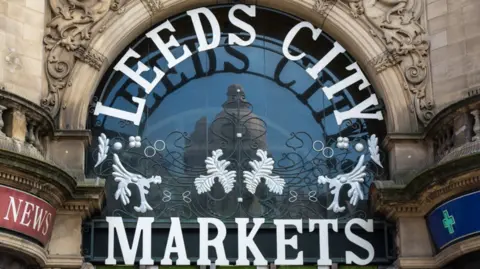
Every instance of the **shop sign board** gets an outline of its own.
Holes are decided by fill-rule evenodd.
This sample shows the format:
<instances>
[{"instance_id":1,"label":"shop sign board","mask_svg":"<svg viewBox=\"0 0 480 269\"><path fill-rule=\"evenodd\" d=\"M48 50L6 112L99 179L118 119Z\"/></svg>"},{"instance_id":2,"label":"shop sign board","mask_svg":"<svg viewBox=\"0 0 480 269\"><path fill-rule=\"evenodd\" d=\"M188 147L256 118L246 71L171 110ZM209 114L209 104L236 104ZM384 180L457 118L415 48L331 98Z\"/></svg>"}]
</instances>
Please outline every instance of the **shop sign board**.
<instances>
[{"instance_id":1,"label":"shop sign board","mask_svg":"<svg viewBox=\"0 0 480 269\"><path fill-rule=\"evenodd\" d=\"M352 61L343 47L309 22L301 21L252 5L230 5L228 10L203 7L187 11L177 20L167 20L154 27L120 55L91 109L93 122L92 131L99 140L88 169L98 177L107 177L107 205L117 205L104 220L85 222L84 244L87 260L106 264L177 265L251 265L301 265L307 263L327 266L335 262L361 265L390 261L392 257L391 230L384 221L376 221L357 209L358 204L367 205L370 183L383 174L385 159L379 148L379 140L383 136L384 120L380 101L357 62ZM268 28L258 13L289 22L276 29ZM263 117L254 113L253 105L246 100L251 96L263 101L254 103L267 111ZM219 92L229 83L226 102L217 108ZM197 87L191 86L196 80L217 78ZM240 31L221 32L225 24ZM273 95L266 98L259 93L262 88ZM275 108L283 102L289 102L281 109ZM177 100L182 91L190 93ZM294 98L286 99L281 91ZM306 42L305 51L298 47ZM301 83L306 89L294 88ZM243 68L236 67L241 61Z\"/></svg>"},{"instance_id":2,"label":"shop sign board","mask_svg":"<svg viewBox=\"0 0 480 269\"><path fill-rule=\"evenodd\" d=\"M181 223L178 218L171 218L171 223L157 223L153 218L141 217L136 220L123 219L119 217L107 217L107 221L95 220L84 224L84 257L91 262L110 265L122 264L131 265L135 264L148 265L209 265L213 263L217 265L235 265L240 266L255 265L259 266L271 264L282 265L302 265L306 264L329 265L336 263L364 265L373 264L386 264L394 258L392 254L394 226L383 221L352 219L346 222L335 219L291 219L275 220L271 223L265 223L264 219L237 218L235 224L227 224L216 218L199 218L197 223Z\"/></svg>"},{"instance_id":3,"label":"shop sign board","mask_svg":"<svg viewBox=\"0 0 480 269\"><path fill-rule=\"evenodd\" d=\"M181 46L175 36L175 29L168 19L166 21L148 32L146 36L156 47L159 53L163 54L168 63L168 68L173 69L179 64L194 55L187 45ZM220 45L222 33L217 19L210 9L203 7L185 12L191 19L199 45L198 52L213 50ZM138 60L136 71L126 64L127 62L142 57L135 50L129 49L115 66L114 69L121 72L144 89L145 94L150 95L152 91L162 80L168 71L162 70L155 66L150 67ZM235 14L244 13L251 17L256 18L256 6L239 4L233 6L228 13L230 23L235 26L245 31L250 35L247 41L232 33L228 34L227 41L229 45L237 45L243 47L251 46L256 41L256 31L252 26L237 18ZM346 111L335 110L334 115L338 126L350 119L373 119L383 121L383 116L380 111L368 112L368 109L379 104L376 94L372 93L370 96L356 106ZM143 116L146 104L146 96L132 96L132 101L138 105L135 112L124 111L119 109L106 106L100 102L96 103L94 114L114 117L133 122L138 127ZM362 91L371 85L356 62L344 68L353 72L351 75L329 87L323 87L322 90L328 100L332 100L334 96L346 88L359 82L358 91ZM291 61L299 61L306 56L304 52L294 56L289 49L293 41L300 31L310 31L312 41L317 40L322 32L320 28L314 27L310 22L304 21L292 27L283 40L282 51L285 58ZM304 70L313 80L319 79L322 72L331 61L347 51L336 41L333 48L321 59L314 65ZM208 38L202 25L201 18L205 18L212 30L212 37ZM144 78L141 74L152 70L155 74L151 82ZM175 47L183 50L182 55L175 57L172 51ZM170 33L168 41L162 40L160 33Z\"/></svg>"},{"instance_id":4,"label":"shop sign board","mask_svg":"<svg viewBox=\"0 0 480 269\"><path fill-rule=\"evenodd\" d=\"M44 245L50 240L56 213L55 208L42 199L22 191L16 190L12 188L4 186L0 186L0 227L6 229L23 234L37 240L39 242Z\"/></svg>"},{"instance_id":5,"label":"shop sign board","mask_svg":"<svg viewBox=\"0 0 480 269\"><path fill-rule=\"evenodd\" d=\"M480 208L472 205L476 205L480 203L480 192L476 192L467 194L446 202L435 209L427 217L428 226L434 242L438 249L443 249L449 245L480 233Z\"/></svg>"}]
</instances>

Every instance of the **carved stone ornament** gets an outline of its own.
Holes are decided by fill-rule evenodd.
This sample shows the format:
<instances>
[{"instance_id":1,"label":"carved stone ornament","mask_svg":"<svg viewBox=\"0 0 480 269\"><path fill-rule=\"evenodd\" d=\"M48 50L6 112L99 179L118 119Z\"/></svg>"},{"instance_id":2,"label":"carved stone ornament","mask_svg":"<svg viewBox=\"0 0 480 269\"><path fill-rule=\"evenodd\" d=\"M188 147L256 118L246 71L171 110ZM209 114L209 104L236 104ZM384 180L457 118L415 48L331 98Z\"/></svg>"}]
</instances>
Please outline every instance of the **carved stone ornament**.
<instances>
[{"instance_id":1,"label":"carved stone ornament","mask_svg":"<svg viewBox=\"0 0 480 269\"><path fill-rule=\"evenodd\" d=\"M142 2L147 9L150 14L154 14L161 10L163 7L163 2L162 4L161 0L142 0Z\"/></svg>"},{"instance_id":2,"label":"carved stone ornament","mask_svg":"<svg viewBox=\"0 0 480 269\"><path fill-rule=\"evenodd\" d=\"M425 125L431 120L434 114L433 111L434 104L428 88L428 82L427 75L429 71L428 58L429 43L426 39L426 32L424 28L420 23L420 19L423 13L424 5L422 0L341 0L350 6L351 13L355 18L362 19L369 25L371 34L384 42L387 48L386 52L374 58L370 62L375 68L379 72L397 64L402 67L405 80L404 88L410 92L412 96L412 112L415 112L420 121Z\"/></svg>"},{"instance_id":3,"label":"carved stone ornament","mask_svg":"<svg viewBox=\"0 0 480 269\"><path fill-rule=\"evenodd\" d=\"M78 59L90 65L96 69L100 69L105 60L105 57L88 46L95 35L104 30L108 22L112 17L125 11L123 8L125 4L132 0L49 0L49 4L52 11L52 18L46 27L46 33L44 37L44 43L47 55L45 65L46 74L49 89L47 94L42 101L42 107L48 110L53 117L57 115L61 106L61 102L64 90L69 84L71 73Z\"/></svg>"},{"instance_id":4,"label":"carved stone ornament","mask_svg":"<svg viewBox=\"0 0 480 269\"><path fill-rule=\"evenodd\" d=\"M339 0L316 0L313 7L314 11L318 13L322 16L326 16L331 9L336 3Z\"/></svg>"}]
</instances>

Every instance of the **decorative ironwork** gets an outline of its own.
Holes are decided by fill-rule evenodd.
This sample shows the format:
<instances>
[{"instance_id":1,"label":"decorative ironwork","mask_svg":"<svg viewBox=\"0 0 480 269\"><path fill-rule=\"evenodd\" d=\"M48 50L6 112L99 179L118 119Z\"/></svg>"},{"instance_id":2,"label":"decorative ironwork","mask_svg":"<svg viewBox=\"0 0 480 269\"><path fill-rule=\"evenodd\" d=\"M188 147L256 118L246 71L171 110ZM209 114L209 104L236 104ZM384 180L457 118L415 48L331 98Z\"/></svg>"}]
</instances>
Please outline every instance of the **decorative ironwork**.
<instances>
[{"instance_id":1,"label":"decorative ironwork","mask_svg":"<svg viewBox=\"0 0 480 269\"><path fill-rule=\"evenodd\" d=\"M334 195L334 199L328 208L328 210L332 210L336 213L345 211L345 207L339 206L339 199L340 191L343 185L347 184L351 187L348 193L348 197L350 197L350 204L354 206L356 205L360 199L364 199L364 195L360 183L364 183L364 178L366 175L365 171L366 167L363 163L364 163L364 156L363 154L355 167L352 171L347 174L343 174L339 175L334 178L330 178L325 176L318 176L318 184L328 184L332 194Z\"/></svg>"},{"instance_id":2,"label":"decorative ironwork","mask_svg":"<svg viewBox=\"0 0 480 269\"><path fill-rule=\"evenodd\" d=\"M122 164L117 154L114 154L113 157L114 160L112 177L114 175L114 180L118 183L118 187L115 193L115 198L117 201L120 197L123 204L126 205L130 203L129 198L132 194L128 186L130 184L135 184L140 192L140 196L141 202L139 207L134 207L135 211L139 212L144 213L148 210L152 210L152 208L146 200L146 196L149 192L150 184L161 184L161 176L154 176L148 179L138 174L132 173L126 170Z\"/></svg>"},{"instance_id":3,"label":"decorative ironwork","mask_svg":"<svg viewBox=\"0 0 480 269\"><path fill-rule=\"evenodd\" d=\"M98 138L99 143L98 147L97 164L96 162L95 167L97 166L107 158L107 153L108 155L109 148L108 143L109 145L109 139L104 135L106 134L101 134ZM117 147L118 149L118 145L117 143Z\"/></svg>"},{"instance_id":4,"label":"decorative ironwork","mask_svg":"<svg viewBox=\"0 0 480 269\"><path fill-rule=\"evenodd\" d=\"M267 152L260 149L257 152L257 156L260 156L261 161L254 160L249 163L253 170L251 171L244 171L244 181L249 192L255 194L257 188L260 183L262 178L265 179L265 183L269 189L271 193L282 194L285 183L284 179L277 176L272 176L272 171L274 167L274 160L267 157Z\"/></svg>"},{"instance_id":5,"label":"decorative ironwork","mask_svg":"<svg viewBox=\"0 0 480 269\"><path fill-rule=\"evenodd\" d=\"M315 141L307 132L292 132L284 145L284 152L268 153L267 134L267 122L253 113L253 107L246 99L243 89L238 85L231 85L228 91L228 99L223 105L223 111L217 115L205 130L200 126L207 126L207 122L200 120L192 134L175 131L152 142L145 138L131 136L127 139L121 134L108 138L102 133L99 138L98 150L92 154L101 160L94 169L97 176L107 179L107 214L127 217L152 216L161 219L177 216L187 220L199 217L216 217L227 221L240 216L272 218L327 218L330 210L338 214L340 218L366 217L365 204L359 203L367 197L369 186L374 179L382 175L383 169L378 168L375 163L381 165L376 136L361 132L355 137L326 137ZM117 152L106 156L109 141ZM371 163L363 152L368 143ZM351 126L361 131L362 126L350 122ZM140 206L131 205L129 200L140 201ZM135 184L139 195L135 193L129 184ZM350 147L348 143L355 143L355 147ZM205 152L212 152L211 158ZM121 203L115 203L120 197Z\"/></svg>"},{"instance_id":6,"label":"decorative ironwork","mask_svg":"<svg viewBox=\"0 0 480 269\"><path fill-rule=\"evenodd\" d=\"M212 157L209 157L205 160L208 176L201 176L195 179L195 185L199 194L201 194L210 191L214 183L215 178L218 178L219 182L224 187L225 193L229 193L233 189L236 175L236 171L228 171L227 169L231 162L224 160L220 161L219 158L223 155L223 151L220 149L212 152Z\"/></svg>"},{"instance_id":7,"label":"decorative ironwork","mask_svg":"<svg viewBox=\"0 0 480 269\"><path fill-rule=\"evenodd\" d=\"M369 151L370 152L372 161L373 161L378 165L383 168L383 166L380 160L378 143L378 139L375 134L373 134L368 141Z\"/></svg>"},{"instance_id":8,"label":"decorative ironwork","mask_svg":"<svg viewBox=\"0 0 480 269\"><path fill-rule=\"evenodd\" d=\"M171 217L179 217L188 222L200 217L215 217L231 223L235 217L263 217L268 220L286 218L337 218L366 217L368 191L372 181L384 179L385 155L378 150L378 141L385 136L385 124L367 119L350 119L339 125L334 113L353 109L373 94L373 87L368 87L359 92L357 85L348 86L329 100L321 90L336 84L352 74L345 67L355 62L347 53L342 53L313 79L304 71L319 61L336 42L325 33L320 34L313 47L310 39L298 39L289 49L294 55L305 54L301 61L290 61L283 55L283 41L290 25L300 23L297 19L275 11L258 7L256 16L264 22L282 20L283 26L273 28L257 27L257 36L252 44L246 47L229 45L227 31L222 33L219 46L214 49L202 52L196 51L198 40L192 27L183 27L190 19L187 15L169 19L177 30L175 36L182 45L177 53L186 45L193 54L173 68L168 68L166 58L154 48L148 38L142 37L129 47L144 56L128 64L134 71L136 61L165 70L165 76L149 94L124 74L111 68L100 84L93 101L125 111L135 111L139 105L132 101L133 96L145 98L146 102L139 125L107 115L90 116L89 127L96 138L103 133L109 140L107 157L96 167L101 149L96 146L90 150L86 170L89 177L106 179L107 202L103 214L134 218L140 216L154 216L160 222ZM144 178L161 177L161 184L151 184L144 196L152 210L144 205L145 213L136 211L134 206L140 206L142 192L134 184L128 185L131 203L123 203L120 196L114 197L120 184L112 177L115 153L128 173L140 175ZM352 173L359 161L363 155L364 181L341 185L333 195L327 184L318 184L319 176L331 179ZM379 105L365 109L364 113L375 113L384 109L380 99ZM330 206L333 199L338 199L338 208L346 208L336 214ZM233 84L227 92L228 100L223 102L225 87L238 81L246 88ZM210 9L216 14L228 11L227 7L220 6ZM154 71L144 71L144 77L150 81L155 77ZM220 25L224 24L226 16L218 16ZM353 186L357 188L356 192L350 191ZM95 104L89 106L92 113Z\"/></svg>"}]
</instances>

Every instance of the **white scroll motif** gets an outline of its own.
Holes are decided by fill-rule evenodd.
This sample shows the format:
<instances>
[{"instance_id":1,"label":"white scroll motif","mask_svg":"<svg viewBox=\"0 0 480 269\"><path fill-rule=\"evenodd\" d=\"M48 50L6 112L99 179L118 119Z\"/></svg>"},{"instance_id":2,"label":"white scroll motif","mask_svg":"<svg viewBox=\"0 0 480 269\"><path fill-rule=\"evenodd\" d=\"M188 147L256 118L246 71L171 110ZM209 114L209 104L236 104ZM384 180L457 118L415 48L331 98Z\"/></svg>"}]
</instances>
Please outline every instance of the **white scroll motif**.
<instances>
[{"instance_id":1,"label":"white scroll motif","mask_svg":"<svg viewBox=\"0 0 480 269\"><path fill-rule=\"evenodd\" d=\"M368 141L368 148L371 155L371 159L379 166L383 168L383 166L380 160L378 143L378 139L375 134L373 134Z\"/></svg>"},{"instance_id":2,"label":"white scroll motif","mask_svg":"<svg viewBox=\"0 0 480 269\"><path fill-rule=\"evenodd\" d=\"M350 199L350 204L355 206L359 200L364 199L364 195L360 183L364 183L364 178L366 175L365 171L366 167L364 164L365 155L362 155L354 169L350 172L346 174L339 175L332 179L324 176L318 176L318 183L321 185L328 183L332 194L334 195L334 199L328 208L328 210L332 210L336 213L343 212L345 209L345 207L341 207L339 203L339 198L341 187L346 184L349 184L351 188L348 192L348 196Z\"/></svg>"},{"instance_id":3,"label":"white scroll motif","mask_svg":"<svg viewBox=\"0 0 480 269\"><path fill-rule=\"evenodd\" d=\"M225 160L218 160L223 155L223 151L220 149L212 152L212 157L208 157L205 161L208 175L206 176L202 175L195 179L194 183L196 187L198 193L201 194L210 191L214 183L215 178L218 178L219 183L223 186L225 193L229 193L233 189L236 175L236 171L228 171L227 168L230 164L230 162Z\"/></svg>"},{"instance_id":4,"label":"white scroll motif","mask_svg":"<svg viewBox=\"0 0 480 269\"><path fill-rule=\"evenodd\" d=\"M98 148L97 162L94 167L96 167L102 163L107 157L109 149L109 145L108 145L110 140L106 137L106 135L102 133L98 138L99 143Z\"/></svg>"},{"instance_id":5,"label":"white scroll motif","mask_svg":"<svg viewBox=\"0 0 480 269\"><path fill-rule=\"evenodd\" d=\"M153 210L147 201L146 196L149 192L150 184L160 184L162 181L160 176L154 176L150 178L146 178L141 175L129 172L125 168L122 164L117 154L114 154L113 157L114 161L113 168L114 172L111 174L114 176L114 180L118 183L117 191L115 193L115 198L117 201L120 197L122 202L125 206L130 203L131 190L128 187L129 184L134 184L138 187L140 194L141 202L139 207L135 206L134 210L138 212L144 213L148 210Z\"/></svg>"},{"instance_id":6,"label":"white scroll motif","mask_svg":"<svg viewBox=\"0 0 480 269\"><path fill-rule=\"evenodd\" d=\"M260 182L263 177L267 186L271 193L282 194L285 184L285 180L277 176L273 176L272 173L274 161L272 158L267 158L267 152L259 149L256 155L260 157L260 161L255 160L248 163L254 169L251 171L244 171L244 181L246 185L247 189L250 193L255 194L256 189Z\"/></svg>"}]
</instances>

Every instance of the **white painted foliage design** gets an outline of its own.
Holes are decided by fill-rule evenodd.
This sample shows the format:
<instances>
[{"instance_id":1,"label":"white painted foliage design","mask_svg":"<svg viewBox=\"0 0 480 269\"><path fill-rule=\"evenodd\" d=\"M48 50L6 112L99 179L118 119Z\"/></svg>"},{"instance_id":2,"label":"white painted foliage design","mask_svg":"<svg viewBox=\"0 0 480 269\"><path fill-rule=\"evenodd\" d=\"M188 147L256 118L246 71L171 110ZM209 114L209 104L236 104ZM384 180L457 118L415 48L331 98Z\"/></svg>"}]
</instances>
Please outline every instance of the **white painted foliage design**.
<instances>
[{"instance_id":1,"label":"white painted foliage design","mask_svg":"<svg viewBox=\"0 0 480 269\"><path fill-rule=\"evenodd\" d=\"M364 181L364 178L366 175L365 171L366 167L364 164L365 155L362 155L354 169L350 172L346 174L339 175L332 179L324 176L318 176L318 183L322 185L324 184L328 184L332 194L334 195L334 199L328 208L328 210L332 210L336 213L343 212L345 209L345 207L341 207L339 203L339 199L340 191L343 185L347 184L351 187L348 192L348 196L350 199L350 204L357 205L358 201L364 199L364 196L361 185Z\"/></svg>"},{"instance_id":2,"label":"white painted foliage design","mask_svg":"<svg viewBox=\"0 0 480 269\"><path fill-rule=\"evenodd\" d=\"M146 196L149 192L150 184L160 184L162 181L160 176L154 176L150 178L146 178L141 175L129 172L125 168L122 164L117 154L114 154L113 157L114 161L113 168L114 172L111 174L114 176L114 180L118 183L117 190L115 193L115 199L118 201L119 197L124 205L128 205L130 202L131 191L128 187L129 184L133 184L137 185L140 195L141 200L140 206L135 206L134 210L138 212L144 213L148 210L153 210L147 201Z\"/></svg>"},{"instance_id":3,"label":"white painted foliage design","mask_svg":"<svg viewBox=\"0 0 480 269\"><path fill-rule=\"evenodd\" d=\"M265 182L271 193L282 194L285 184L285 180L277 176L272 175L272 171L274 166L274 160L267 157L267 152L259 149L256 155L260 157L260 161L255 160L248 163L252 167L252 171L244 171L243 173L244 179L247 189L250 193L255 194L257 187L260 183L262 178L265 179Z\"/></svg>"},{"instance_id":4,"label":"white painted foliage design","mask_svg":"<svg viewBox=\"0 0 480 269\"><path fill-rule=\"evenodd\" d=\"M94 167L96 167L104 161L107 157L109 149L109 144L110 140L106 137L106 135L102 133L98 138L99 143L98 148L97 162Z\"/></svg>"},{"instance_id":5,"label":"white painted foliage design","mask_svg":"<svg viewBox=\"0 0 480 269\"><path fill-rule=\"evenodd\" d=\"M368 141L369 151L371 155L371 159L379 166L383 168L383 166L381 163L379 154L378 139L375 134L373 134Z\"/></svg>"},{"instance_id":6,"label":"white painted foliage design","mask_svg":"<svg viewBox=\"0 0 480 269\"><path fill-rule=\"evenodd\" d=\"M223 155L223 151L220 149L217 150L212 152L212 157L208 157L205 161L208 175L202 175L195 179L194 183L196 187L198 193L201 194L210 191L214 183L214 180L217 178L220 184L223 186L225 193L229 193L233 189L236 175L236 171L228 171L227 169L231 162L224 160L218 160Z\"/></svg>"}]
</instances>

